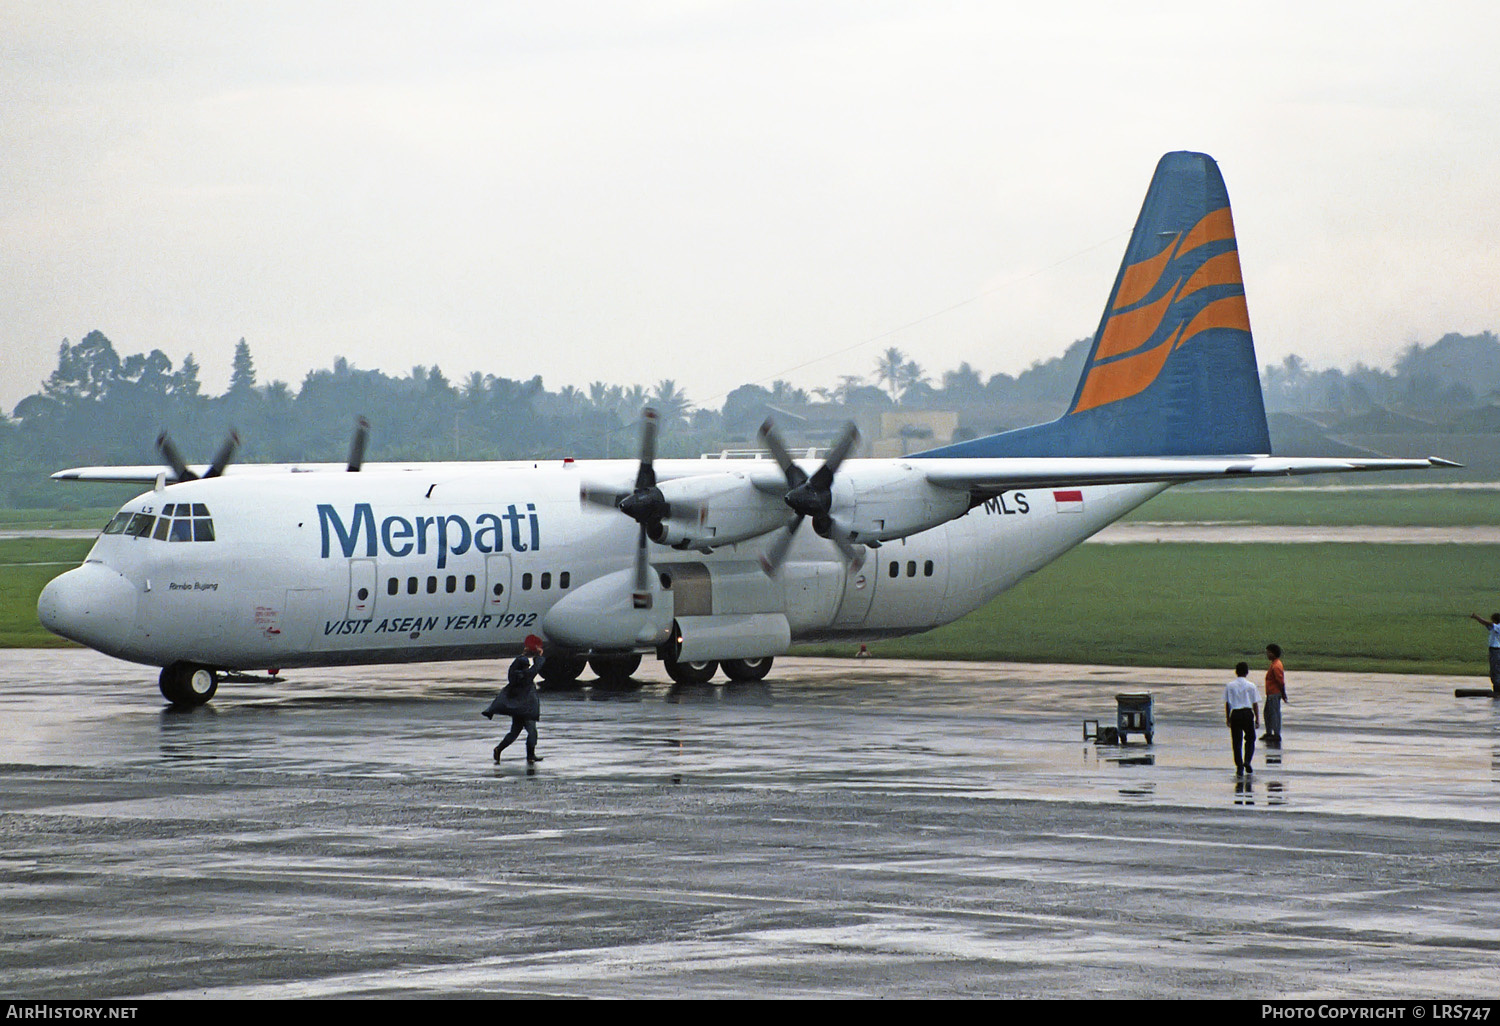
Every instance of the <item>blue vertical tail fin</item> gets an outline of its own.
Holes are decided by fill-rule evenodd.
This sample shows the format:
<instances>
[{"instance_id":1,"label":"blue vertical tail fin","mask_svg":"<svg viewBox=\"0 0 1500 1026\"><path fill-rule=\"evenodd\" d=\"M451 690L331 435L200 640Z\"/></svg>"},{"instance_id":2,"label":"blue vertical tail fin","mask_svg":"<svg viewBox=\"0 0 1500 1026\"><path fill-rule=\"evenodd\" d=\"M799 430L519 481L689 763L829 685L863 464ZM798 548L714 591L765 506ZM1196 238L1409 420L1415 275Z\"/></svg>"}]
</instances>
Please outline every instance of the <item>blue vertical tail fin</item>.
<instances>
[{"instance_id":1,"label":"blue vertical tail fin","mask_svg":"<svg viewBox=\"0 0 1500 1026\"><path fill-rule=\"evenodd\" d=\"M932 457L1003 457L1269 454L1270 444L1228 196L1216 163L1204 153L1172 152L1160 158L1094 340L1090 355L1067 412L1056 421L944 447L919 454Z\"/></svg>"}]
</instances>

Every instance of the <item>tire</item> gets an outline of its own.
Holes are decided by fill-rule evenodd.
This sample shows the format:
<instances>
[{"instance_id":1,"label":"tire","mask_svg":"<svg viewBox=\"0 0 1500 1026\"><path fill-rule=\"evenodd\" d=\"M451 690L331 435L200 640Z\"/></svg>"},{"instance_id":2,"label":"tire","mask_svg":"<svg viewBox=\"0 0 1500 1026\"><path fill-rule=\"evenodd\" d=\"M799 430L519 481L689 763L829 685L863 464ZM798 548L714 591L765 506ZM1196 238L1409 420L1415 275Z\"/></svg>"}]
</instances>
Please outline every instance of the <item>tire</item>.
<instances>
[{"instance_id":1,"label":"tire","mask_svg":"<svg viewBox=\"0 0 1500 1026\"><path fill-rule=\"evenodd\" d=\"M588 665L603 683L616 684L626 682L640 666L642 658L637 652L613 655L601 655L590 657Z\"/></svg>"},{"instance_id":2,"label":"tire","mask_svg":"<svg viewBox=\"0 0 1500 1026\"><path fill-rule=\"evenodd\" d=\"M215 696L218 683L217 672L207 667L193 663L179 662L164 668L159 676L159 687L163 696L174 706L182 708L193 708L203 705Z\"/></svg>"},{"instance_id":3,"label":"tire","mask_svg":"<svg viewBox=\"0 0 1500 1026\"><path fill-rule=\"evenodd\" d=\"M763 680L769 673L773 663L773 657L768 656L752 659L731 659L722 661L721 666L729 680L735 682L751 682Z\"/></svg>"},{"instance_id":4,"label":"tire","mask_svg":"<svg viewBox=\"0 0 1500 1026\"><path fill-rule=\"evenodd\" d=\"M695 685L707 684L711 681L718 669L717 661L695 662L681 662L669 659L663 662L669 676L678 684Z\"/></svg>"},{"instance_id":5,"label":"tire","mask_svg":"<svg viewBox=\"0 0 1500 1026\"><path fill-rule=\"evenodd\" d=\"M553 686L566 686L575 683L585 668L587 661L583 656L558 656L546 656L539 674L547 684Z\"/></svg>"}]
</instances>

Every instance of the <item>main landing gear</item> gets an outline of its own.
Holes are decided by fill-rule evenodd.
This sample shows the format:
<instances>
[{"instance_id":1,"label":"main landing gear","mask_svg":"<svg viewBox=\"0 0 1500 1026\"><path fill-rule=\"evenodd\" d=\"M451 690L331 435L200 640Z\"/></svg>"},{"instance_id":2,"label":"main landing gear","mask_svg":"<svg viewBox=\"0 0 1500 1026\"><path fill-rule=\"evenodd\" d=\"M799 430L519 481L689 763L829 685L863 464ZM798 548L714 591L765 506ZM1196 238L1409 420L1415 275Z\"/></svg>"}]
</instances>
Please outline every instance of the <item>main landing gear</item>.
<instances>
[{"instance_id":1,"label":"main landing gear","mask_svg":"<svg viewBox=\"0 0 1500 1026\"><path fill-rule=\"evenodd\" d=\"M179 662L162 669L159 680L161 694L174 706L181 708L193 708L202 705L212 699L217 690L218 678L216 671L198 664Z\"/></svg>"},{"instance_id":2,"label":"main landing gear","mask_svg":"<svg viewBox=\"0 0 1500 1026\"><path fill-rule=\"evenodd\" d=\"M772 668L773 658L768 656L752 659L728 659L721 662L715 661L687 662L669 658L663 659L663 664L669 676L679 684L700 685L709 683L721 667L731 682L751 682L763 680Z\"/></svg>"},{"instance_id":3,"label":"main landing gear","mask_svg":"<svg viewBox=\"0 0 1500 1026\"><path fill-rule=\"evenodd\" d=\"M546 656L539 673L547 688L561 690L576 686L585 667L597 675L596 685L607 687L622 687L629 684L643 661L640 653L596 654L586 657L579 655L557 653ZM762 681L772 669L773 657L767 656L758 658L697 661L692 663L665 656L661 662L668 675L675 683L683 685L704 685L710 683L721 669L730 682L738 683Z\"/></svg>"},{"instance_id":4,"label":"main landing gear","mask_svg":"<svg viewBox=\"0 0 1500 1026\"><path fill-rule=\"evenodd\" d=\"M642 658L638 653L613 655L598 655L590 657L587 665L598 675L599 683L607 687L620 687L625 685L640 665Z\"/></svg>"},{"instance_id":5,"label":"main landing gear","mask_svg":"<svg viewBox=\"0 0 1500 1026\"><path fill-rule=\"evenodd\" d=\"M584 656L558 653L546 656L539 673L548 688L565 689L575 686L586 667L598 675L599 683L607 686L623 686L638 668L642 660L641 655L636 653Z\"/></svg>"}]
</instances>

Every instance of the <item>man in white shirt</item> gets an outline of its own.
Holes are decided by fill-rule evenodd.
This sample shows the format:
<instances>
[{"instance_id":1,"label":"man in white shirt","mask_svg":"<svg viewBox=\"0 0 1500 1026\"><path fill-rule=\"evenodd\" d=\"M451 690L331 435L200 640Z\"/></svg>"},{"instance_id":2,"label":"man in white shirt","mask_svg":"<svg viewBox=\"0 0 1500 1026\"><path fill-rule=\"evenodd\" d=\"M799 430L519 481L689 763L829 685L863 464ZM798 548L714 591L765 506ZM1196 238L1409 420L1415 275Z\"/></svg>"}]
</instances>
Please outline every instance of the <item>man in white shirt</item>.
<instances>
[{"instance_id":1,"label":"man in white shirt","mask_svg":"<svg viewBox=\"0 0 1500 1026\"><path fill-rule=\"evenodd\" d=\"M1247 662L1240 662L1235 666L1236 678L1225 686L1226 723L1230 731L1233 752L1238 775L1252 772L1251 759L1253 755L1256 733L1259 728L1259 696L1254 684L1248 677L1249 667Z\"/></svg>"}]
</instances>

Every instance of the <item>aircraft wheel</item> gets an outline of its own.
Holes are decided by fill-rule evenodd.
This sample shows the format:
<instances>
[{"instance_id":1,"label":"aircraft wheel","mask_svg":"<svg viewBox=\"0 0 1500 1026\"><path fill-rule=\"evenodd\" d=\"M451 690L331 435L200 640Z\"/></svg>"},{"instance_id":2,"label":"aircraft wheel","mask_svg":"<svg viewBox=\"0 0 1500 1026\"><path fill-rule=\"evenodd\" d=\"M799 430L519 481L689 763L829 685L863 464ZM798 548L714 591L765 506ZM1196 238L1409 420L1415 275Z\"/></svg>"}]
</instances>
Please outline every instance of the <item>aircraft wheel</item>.
<instances>
[{"instance_id":1,"label":"aircraft wheel","mask_svg":"<svg viewBox=\"0 0 1500 1026\"><path fill-rule=\"evenodd\" d=\"M637 653L612 655L595 655L588 660L589 667L597 674L601 681L608 683L626 682L639 667L643 657Z\"/></svg>"},{"instance_id":2,"label":"aircraft wheel","mask_svg":"<svg viewBox=\"0 0 1500 1026\"><path fill-rule=\"evenodd\" d=\"M763 680L772 668L773 658L768 656L754 659L734 659L724 660L721 665L728 679L735 682L750 682Z\"/></svg>"},{"instance_id":3,"label":"aircraft wheel","mask_svg":"<svg viewBox=\"0 0 1500 1026\"><path fill-rule=\"evenodd\" d=\"M218 678L216 673L210 668L196 664L179 662L164 668L159 676L159 687L163 696L173 705L185 708L197 707L212 699L217 690Z\"/></svg>"},{"instance_id":4,"label":"aircraft wheel","mask_svg":"<svg viewBox=\"0 0 1500 1026\"><path fill-rule=\"evenodd\" d=\"M553 686L566 686L575 683L586 666L586 658L579 656L548 655L545 659L540 670L540 675L547 684Z\"/></svg>"},{"instance_id":5,"label":"aircraft wheel","mask_svg":"<svg viewBox=\"0 0 1500 1026\"><path fill-rule=\"evenodd\" d=\"M669 676L676 682L680 684L700 685L710 682L717 671L719 664L715 661L693 662L682 662L670 659L665 661L665 667Z\"/></svg>"}]
</instances>

